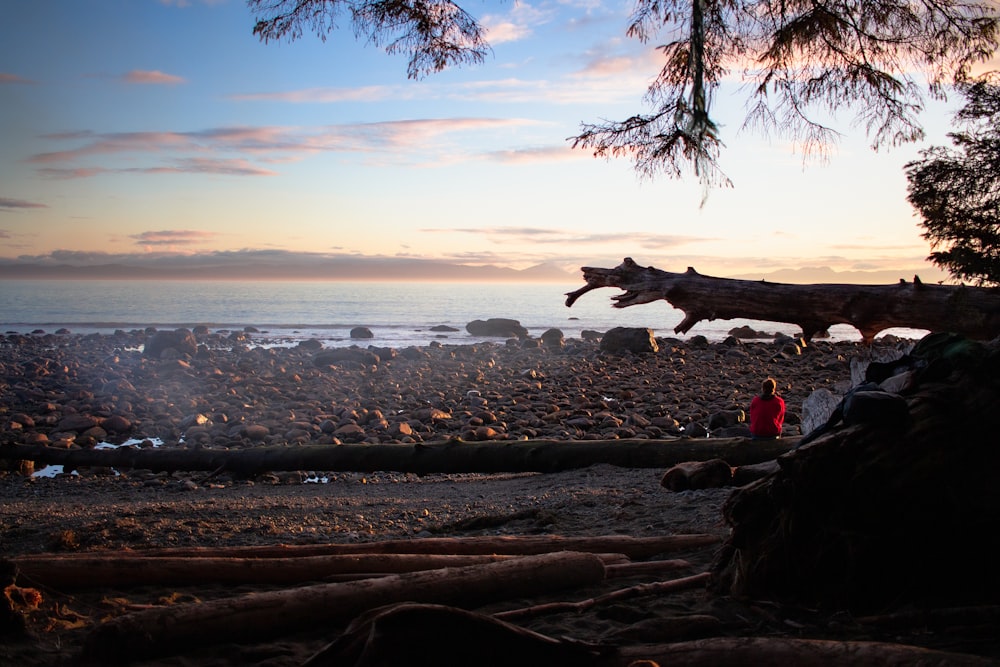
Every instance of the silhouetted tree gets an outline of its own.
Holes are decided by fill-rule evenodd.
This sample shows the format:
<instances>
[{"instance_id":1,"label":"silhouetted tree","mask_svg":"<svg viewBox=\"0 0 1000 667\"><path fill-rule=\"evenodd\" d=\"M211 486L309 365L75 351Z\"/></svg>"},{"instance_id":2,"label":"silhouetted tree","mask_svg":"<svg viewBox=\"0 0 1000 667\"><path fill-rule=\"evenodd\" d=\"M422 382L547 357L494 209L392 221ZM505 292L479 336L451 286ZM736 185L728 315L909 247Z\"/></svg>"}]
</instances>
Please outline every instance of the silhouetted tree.
<instances>
[{"instance_id":1,"label":"silhouetted tree","mask_svg":"<svg viewBox=\"0 0 1000 667\"><path fill-rule=\"evenodd\" d=\"M712 99L724 76L739 75L749 96L745 128L788 135L807 153L823 152L839 135L821 119L846 107L855 110L855 122L864 127L875 148L918 140L924 135L917 116L924 106L924 87L931 97L942 97L946 86L966 79L973 64L986 59L997 49L997 7L986 0L638 0L626 33L645 42L667 38L660 49L665 62L644 96L653 111L620 121L584 125L572 145L593 150L596 156L631 156L639 174L679 176L691 169L705 186L731 184L717 163L721 145ZM323 38L337 27L338 18L349 20L357 36L395 53L409 53L408 75L415 79L452 65L481 62L489 49L478 21L451 0L247 0L258 19L253 32L263 40L300 38L307 27Z\"/></svg>"},{"instance_id":2,"label":"silhouetted tree","mask_svg":"<svg viewBox=\"0 0 1000 667\"><path fill-rule=\"evenodd\" d=\"M935 146L921 152L922 159L908 163L905 168L908 180L908 199L922 217L923 237L931 242L933 250L929 259L958 278L982 285L1000 285L1000 82L1000 77L995 76L960 87L968 103L955 115L956 123L965 129L948 135L955 148Z\"/></svg>"}]
</instances>

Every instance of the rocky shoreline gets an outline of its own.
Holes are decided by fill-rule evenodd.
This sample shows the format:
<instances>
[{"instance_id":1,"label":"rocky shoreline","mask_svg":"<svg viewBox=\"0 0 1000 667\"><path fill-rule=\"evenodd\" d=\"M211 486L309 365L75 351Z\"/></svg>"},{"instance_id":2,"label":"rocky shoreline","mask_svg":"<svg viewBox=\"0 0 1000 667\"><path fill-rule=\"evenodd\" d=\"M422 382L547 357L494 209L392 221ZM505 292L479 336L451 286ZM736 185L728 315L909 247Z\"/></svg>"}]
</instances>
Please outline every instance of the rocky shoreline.
<instances>
[{"instance_id":1,"label":"rocky shoreline","mask_svg":"<svg viewBox=\"0 0 1000 667\"><path fill-rule=\"evenodd\" d=\"M720 343L659 338L655 354L610 353L596 340L571 339L549 344L513 340L481 345L435 345L397 350L358 347L333 355L320 344L270 347L256 334L238 341L220 333L192 332L198 346L192 355L163 351L156 359L143 352L152 332L109 335L10 335L0 338L0 444L38 443L75 449L138 440L139 446L245 448L292 443L434 442L456 437L466 440L662 438L731 430L726 420L747 407L763 376L775 377L789 406L789 433L797 434L803 401L819 388L839 393L851 386L853 359L896 352L906 341L882 340L871 351L851 342L731 339ZM30 476L30 467L0 472L0 551L6 558L43 553L105 554L176 547L223 548L368 542L396 538L544 535L556 537L617 535L639 537L691 534L730 535L721 511L731 488L670 492L659 485L663 470L599 466L546 474L440 474L295 472L245 479L219 474L92 469L50 477ZM29 665L72 664L91 630L104 620L147 607L230 596L255 589L224 586L188 588L150 586L138 589L99 589L73 594L43 589L40 606L24 614L28 634L0 647L0 661ZM525 627L553 636L613 642L670 626L670 619L709 615L743 633L751 616L775 634L788 631L782 620L697 589L610 608L542 616ZM340 627L325 627L248 645L228 643L134 664L204 667L242 664L299 665L339 633ZM713 546L679 555L691 565L685 573L705 571L715 559ZM535 601L511 599L496 608L520 608ZM577 593L598 596L610 587Z\"/></svg>"},{"instance_id":2,"label":"rocky shoreline","mask_svg":"<svg viewBox=\"0 0 1000 667\"><path fill-rule=\"evenodd\" d=\"M8 335L0 338L0 377L4 393L0 443L41 444L58 447L93 447L103 442L238 448L273 444L414 443L460 438L471 441L546 438L571 440L721 435L740 435L740 418L764 377L774 377L789 406L788 433L797 434L804 399L821 387L840 394L850 386L850 359L872 353L858 343L791 340L745 341L732 337L720 343L659 338L659 351L650 354L608 353L597 340L572 339L551 344L513 340L477 345L432 345L398 350L377 347L324 349L319 341L305 341L294 347L268 347L265 339L204 332L189 334L197 344L188 355L168 347L149 355L152 331L106 335ZM875 347L896 349L904 342L889 338Z\"/></svg>"}]
</instances>

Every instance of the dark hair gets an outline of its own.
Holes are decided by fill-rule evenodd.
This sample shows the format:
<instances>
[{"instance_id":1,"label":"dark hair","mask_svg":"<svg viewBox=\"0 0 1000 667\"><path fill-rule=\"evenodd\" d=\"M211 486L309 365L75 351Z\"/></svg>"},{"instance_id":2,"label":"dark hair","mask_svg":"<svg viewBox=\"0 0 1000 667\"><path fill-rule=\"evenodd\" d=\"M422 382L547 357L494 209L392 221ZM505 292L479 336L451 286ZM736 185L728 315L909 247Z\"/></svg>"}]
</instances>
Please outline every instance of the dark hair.
<instances>
[{"instance_id":1,"label":"dark hair","mask_svg":"<svg viewBox=\"0 0 1000 667\"><path fill-rule=\"evenodd\" d=\"M773 396L776 392L776 381L772 378L768 378L763 381L761 386L762 394L765 397Z\"/></svg>"}]
</instances>

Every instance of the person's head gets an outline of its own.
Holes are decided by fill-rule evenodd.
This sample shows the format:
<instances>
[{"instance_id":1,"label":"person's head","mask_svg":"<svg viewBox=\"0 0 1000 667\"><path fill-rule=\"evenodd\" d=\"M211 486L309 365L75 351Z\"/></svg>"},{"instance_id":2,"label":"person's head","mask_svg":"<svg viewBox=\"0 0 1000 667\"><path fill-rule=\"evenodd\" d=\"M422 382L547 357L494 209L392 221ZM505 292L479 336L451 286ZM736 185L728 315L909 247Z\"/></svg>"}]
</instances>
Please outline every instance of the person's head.
<instances>
[{"instance_id":1,"label":"person's head","mask_svg":"<svg viewBox=\"0 0 1000 667\"><path fill-rule=\"evenodd\" d=\"M766 378L762 383L761 388L761 392L763 397L767 397L774 396L776 392L776 381L772 378Z\"/></svg>"}]
</instances>

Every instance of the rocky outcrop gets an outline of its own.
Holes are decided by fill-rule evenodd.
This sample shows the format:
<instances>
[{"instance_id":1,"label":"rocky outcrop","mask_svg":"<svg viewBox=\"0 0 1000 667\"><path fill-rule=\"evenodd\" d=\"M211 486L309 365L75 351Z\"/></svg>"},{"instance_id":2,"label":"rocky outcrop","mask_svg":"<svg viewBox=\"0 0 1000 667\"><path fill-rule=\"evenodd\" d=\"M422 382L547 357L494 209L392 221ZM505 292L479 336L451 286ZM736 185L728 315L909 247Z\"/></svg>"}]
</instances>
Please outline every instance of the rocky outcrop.
<instances>
[{"instance_id":1,"label":"rocky outcrop","mask_svg":"<svg viewBox=\"0 0 1000 667\"><path fill-rule=\"evenodd\" d=\"M487 320L475 320L466 324L466 329L471 335L489 337L519 338L523 338L527 337L528 333L527 329L521 325L519 321L505 318L491 318Z\"/></svg>"},{"instance_id":2,"label":"rocky outcrop","mask_svg":"<svg viewBox=\"0 0 1000 667\"><path fill-rule=\"evenodd\" d=\"M163 358L171 349L176 356L186 355L193 356L197 353L198 343L193 333L187 329L182 328L172 331L161 331L154 333L144 344L144 355L151 358L158 359Z\"/></svg>"},{"instance_id":3,"label":"rocky outcrop","mask_svg":"<svg viewBox=\"0 0 1000 667\"><path fill-rule=\"evenodd\" d=\"M646 328L624 327L615 327L605 333L600 342L600 350L612 353L628 352L636 354L646 354L658 352L659 348L653 330Z\"/></svg>"}]
</instances>

